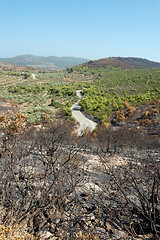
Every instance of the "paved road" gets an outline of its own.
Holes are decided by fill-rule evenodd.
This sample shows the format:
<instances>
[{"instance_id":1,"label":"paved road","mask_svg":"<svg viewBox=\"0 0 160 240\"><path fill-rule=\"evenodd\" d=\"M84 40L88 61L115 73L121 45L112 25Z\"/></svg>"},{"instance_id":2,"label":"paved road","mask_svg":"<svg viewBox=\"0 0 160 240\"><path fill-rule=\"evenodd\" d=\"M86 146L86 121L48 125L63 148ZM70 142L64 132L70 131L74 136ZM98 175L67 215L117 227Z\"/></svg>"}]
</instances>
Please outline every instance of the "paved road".
<instances>
[{"instance_id":1,"label":"paved road","mask_svg":"<svg viewBox=\"0 0 160 240\"><path fill-rule=\"evenodd\" d=\"M33 79L36 79L35 74L31 73L33 74L31 74Z\"/></svg>"},{"instance_id":2,"label":"paved road","mask_svg":"<svg viewBox=\"0 0 160 240\"><path fill-rule=\"evenodd\" d=\"M95 128L97 124L91 120L90 120L83 115L80 110L80 106L79 104L80 100L81 100L82 96L80 92L81 92L81 90L77 90L77 95L80 99L79 101L78 101L73 105L71 109L72 109L72 114L75 119L79 122L79 128L78 126L77 131L78 135L82 135L86 128L89 128L91 132Z\"/></svg>"}]
</instances>

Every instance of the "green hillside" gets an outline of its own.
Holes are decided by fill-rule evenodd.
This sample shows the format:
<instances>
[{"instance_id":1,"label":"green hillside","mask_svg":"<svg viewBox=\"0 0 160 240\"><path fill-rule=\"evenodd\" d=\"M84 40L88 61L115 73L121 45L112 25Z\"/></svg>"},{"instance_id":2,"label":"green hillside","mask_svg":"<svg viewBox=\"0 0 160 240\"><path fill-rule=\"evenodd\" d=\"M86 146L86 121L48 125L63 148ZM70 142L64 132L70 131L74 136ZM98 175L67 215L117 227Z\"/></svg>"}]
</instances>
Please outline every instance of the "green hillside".
<instances>
[{"instance_id":1,"label":"green hillside","mask_svg":"<svg viewBox=\"0 0 160 240\"><path fill-rule=\"evenodd\" d=\"M66 69L67 67L71 67L85 62L89 60L86 59L73 57L61 57L51 56L47 57L30 55L22 55L18 56L10 58L0 58L0 62L7 62L20 65L28 65L33 67L37 67L49 69Z\"/></svg>"},{"instance_id":2,"label":"green hillside","mask_svg":"<svg viewBox=\"0 0 160 240\"><path fill-rule=\"evenodd\" d=\"M159 122L160 103L160 69L156 68L129 69L125 69L118 67L97 67L88 67L88 63L79 65L75 66L62 71L45 71L29 69L16 72L15 67L2 67L1 74L1 97L6 97L18 104L23 104L23 109L26 108L26 112L30 115L30 122L40 122L43 111L48 114L49 110L53 108L61 111L63 116L71 116L70 106L77 100L76 93L76 89L82 89L83 97L80 103L82 110L96 119L100 123L102 122L111 123L113 119L116 119L117 121L127 119L135 110L143 112L149 107L152 114L155 108L158 115L155 121ZM142 110L139 110L142 106L146 108ZM97 63L102 62L101 61L93 61ZM143 61L140 58L141 66ZM35 79L32 77L34 72ZM146 60L144 62L150 62Z\"/></svg>"},{"instance_id":3,"label":"green hillside","mask_svg":"<svg viewBox=\"0 0 160 240\"><path fill-rule=\"evenodd\" d=\"M84 110L89 114L99 119L106 119L107 115L119 109L122 109L125 101L129 102L132 105L136 106L142 104L146 104L151 101L155 99L160 98L160 69L144 69L132 70L112 69L112 71L108 69L99 68L94 73L92 69L92 72L94 81L88 85L88 87L83 90L84 95L81 101L81 105ZM89 73L85 72L86 75L90 74L90 70Z\"/></svg>"}]
</instances>

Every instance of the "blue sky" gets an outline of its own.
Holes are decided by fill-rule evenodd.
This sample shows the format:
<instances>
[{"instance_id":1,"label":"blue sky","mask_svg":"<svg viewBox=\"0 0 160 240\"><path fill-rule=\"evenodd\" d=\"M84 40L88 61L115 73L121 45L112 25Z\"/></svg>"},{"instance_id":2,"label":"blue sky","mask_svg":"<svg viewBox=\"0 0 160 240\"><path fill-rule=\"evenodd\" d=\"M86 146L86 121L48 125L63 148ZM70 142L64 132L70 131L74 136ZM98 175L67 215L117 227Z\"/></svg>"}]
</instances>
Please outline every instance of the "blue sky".
<instances>
[{"instance_id":1,"label":"blue sky","mask_svg":"<svg viewBox=\"0 0 160 240\"><path fill-rule=\"evenodd\" d=\"M160 62L160 0L0 0L0 57L11 57L23 54L33 54L39 56L69 56L80 57L90 59L97 59L107 57L119 56L128 57L141 57Z\"/></svg>"}]
</instances>

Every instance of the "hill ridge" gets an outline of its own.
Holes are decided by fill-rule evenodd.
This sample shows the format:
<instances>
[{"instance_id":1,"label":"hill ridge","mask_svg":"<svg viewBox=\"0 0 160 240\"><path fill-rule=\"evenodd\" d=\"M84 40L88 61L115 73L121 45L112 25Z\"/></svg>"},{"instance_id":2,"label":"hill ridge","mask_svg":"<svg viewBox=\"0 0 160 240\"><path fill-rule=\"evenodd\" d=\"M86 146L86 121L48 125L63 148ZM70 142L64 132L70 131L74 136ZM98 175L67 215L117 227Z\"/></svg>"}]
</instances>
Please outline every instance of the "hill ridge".
<instances>
[{"instance_id":1,"label":"hill ridge","mask_svg":"<svg viewBox=\"0 0 160 240\"><path fill-rule=\"evenodd\" d=\"M106 67L112 67L119 68L117 67L124 69L135 69L152 68L160 68L160 63L148 60L144 58L132 57L107 57L109 58L104 58L96 60L92 60L85 63L80 64L85 67L91 68Z\"/></svg>"},{"instance_id":2,"label":"hill ridge","mask_svg":"<svg viewBox=\"0 0 160 240\"><path fill-rule=\"evenodd\" d=\"M28 65L34 67L38 67L42 68L62 70L76 65L81 64L87 61L89 61L89 59L80 58L76 57L67 57L47 56L49 57L41 56L37 56L30 54L26 54L22 55L18 55L14 57L8 58L0 58L0 62L7 62L15 64L25 66L23 65Z\"/></svg>"}]
</instances>

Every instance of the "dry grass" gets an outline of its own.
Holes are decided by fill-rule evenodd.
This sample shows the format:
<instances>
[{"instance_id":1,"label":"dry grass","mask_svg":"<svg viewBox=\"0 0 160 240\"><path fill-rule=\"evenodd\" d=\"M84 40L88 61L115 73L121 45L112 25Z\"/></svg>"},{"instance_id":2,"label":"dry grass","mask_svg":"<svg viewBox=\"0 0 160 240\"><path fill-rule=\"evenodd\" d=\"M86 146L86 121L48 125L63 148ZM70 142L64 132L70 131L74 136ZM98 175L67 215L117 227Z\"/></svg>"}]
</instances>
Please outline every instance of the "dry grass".
<instances>
[{"instance_id":1,"label":"dry grass","mask_svg":"<svg viewBox=\"0 0 160 240\"><path fill-rule=\"evenodd\" d=\"M34 240L38 239L36 238L32 235L26 232L27 231L23 231L17 226L11 225L9 226L5 226L5 225L1 223L0 226L0 240Z\"/></svg>"}]
</instances>

